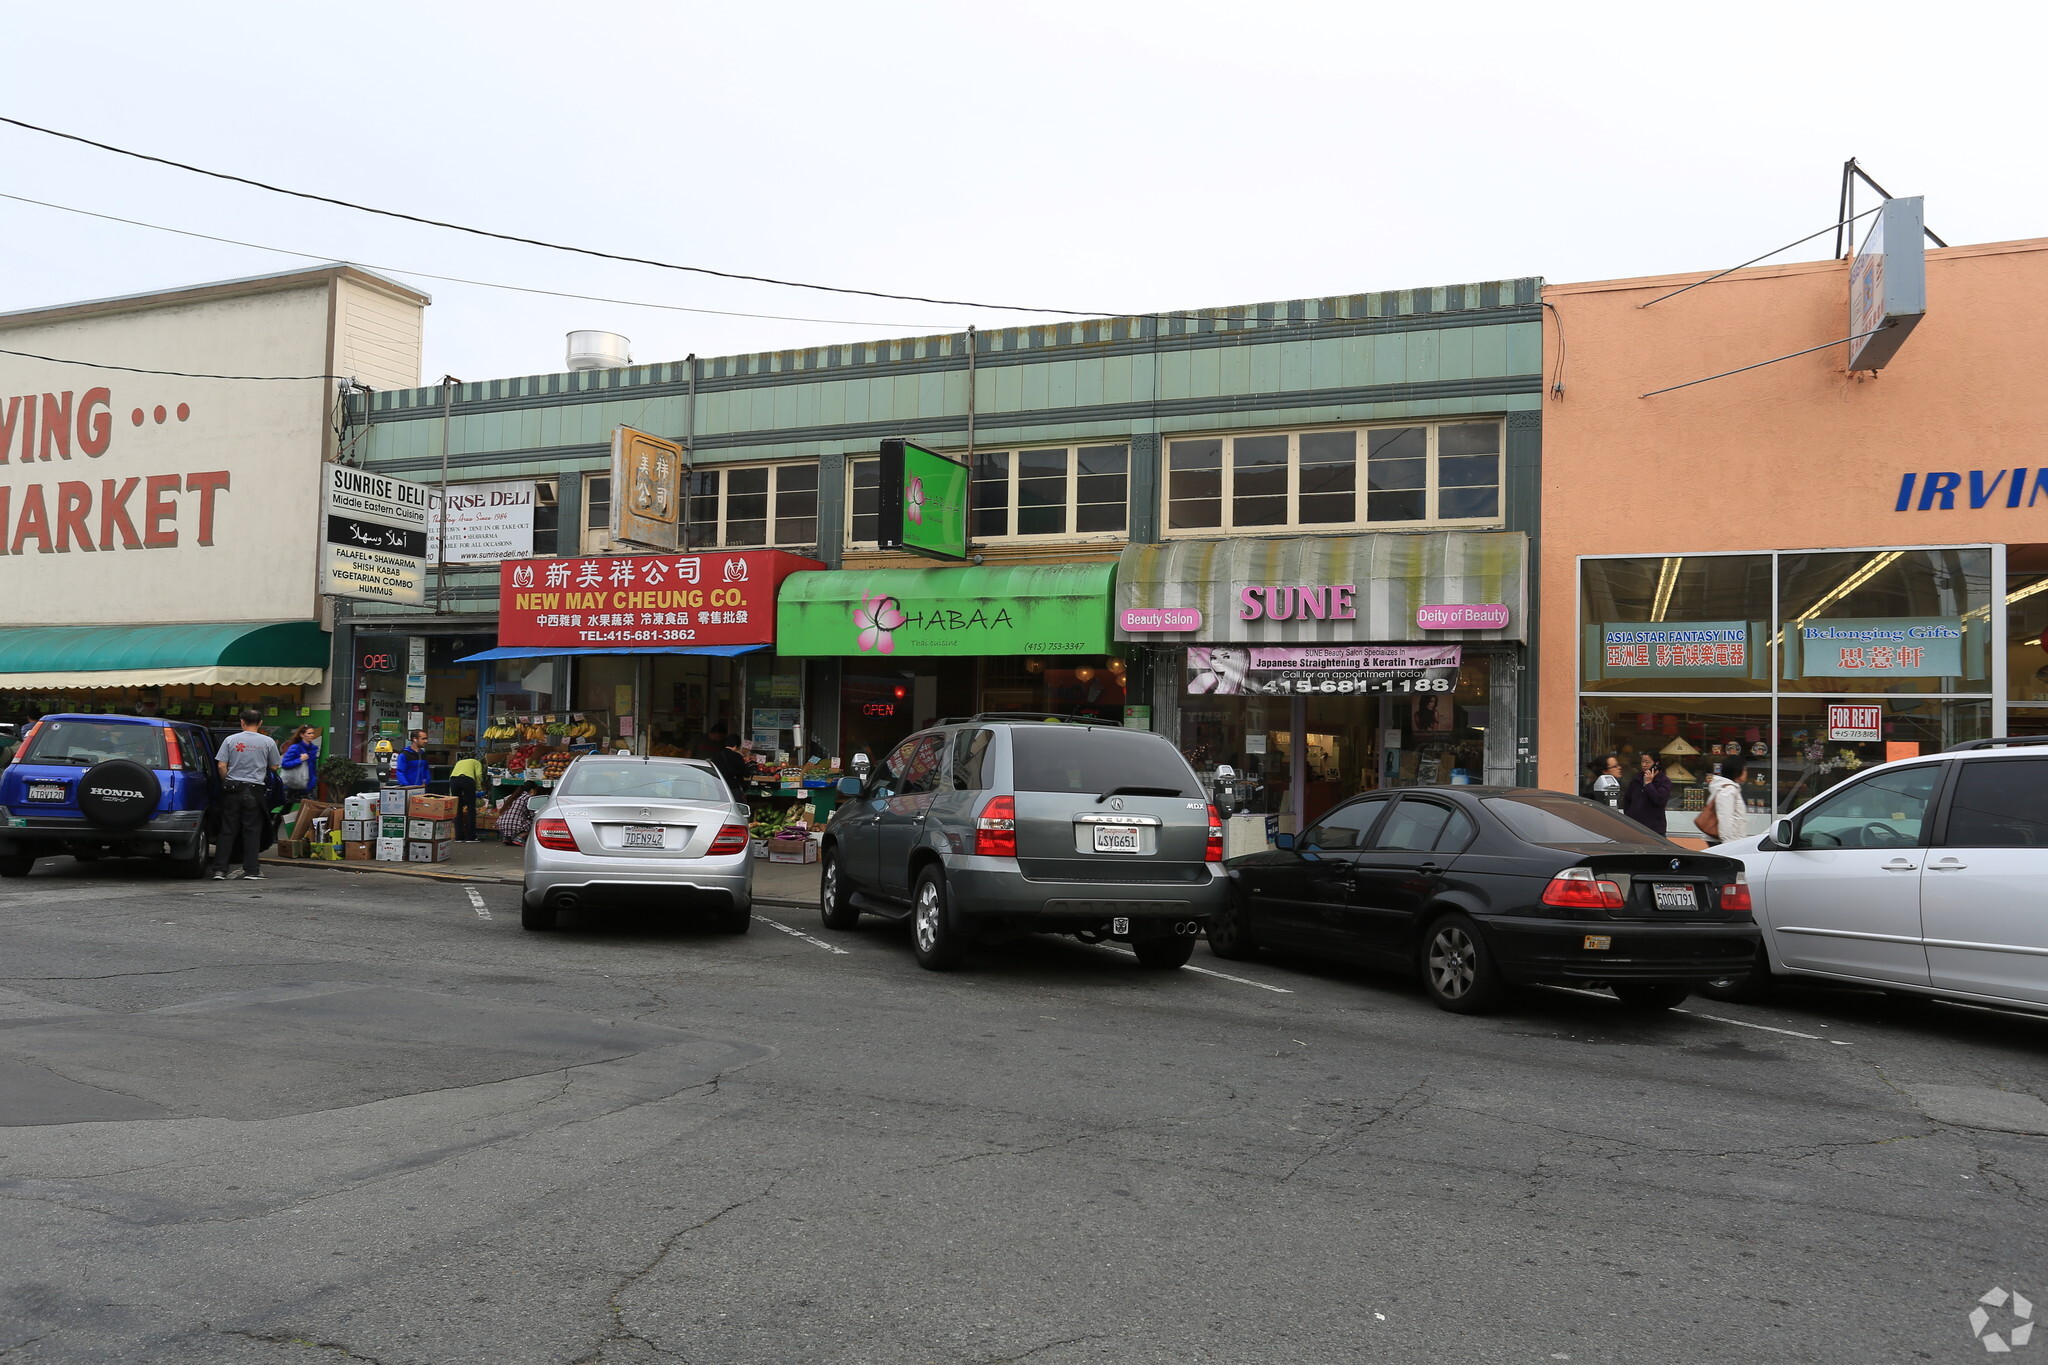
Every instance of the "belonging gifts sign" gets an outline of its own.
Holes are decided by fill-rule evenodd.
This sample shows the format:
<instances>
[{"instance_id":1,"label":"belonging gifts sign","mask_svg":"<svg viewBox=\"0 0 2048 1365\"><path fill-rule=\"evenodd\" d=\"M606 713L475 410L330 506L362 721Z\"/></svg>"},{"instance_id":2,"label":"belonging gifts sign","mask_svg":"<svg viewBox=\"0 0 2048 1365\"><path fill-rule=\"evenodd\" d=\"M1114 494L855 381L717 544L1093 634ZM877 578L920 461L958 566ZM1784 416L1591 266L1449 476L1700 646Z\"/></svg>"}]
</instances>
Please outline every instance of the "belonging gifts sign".
<instances>
[{"instance_id":1,"label":"belonging gifts sign","mask_svg":"<svg viewBox=\"0 0 2048 1365\"><path fill-rule=\"evenodd\" d=\"M1960 618L1864 618L1800 622L1797 629L1798 659L1788 670L1788 676L1837 677L1876 675L1892 677L1953 677L1962 675L1963 624Z\"/></svg>"},{"instance_id":2,"label":"belonging gifts sign","mask_svg":"<svg viewBox=\"0 0 2048 1365\"><path fill-rule=\"evenodd\" d=\"M1452 692L1462 661L1461 645L1363 645L1353 646L1214 647L1192 646L1187 649L1187 692L1191 695L1276 695Z\"/></svg>"},{"instance_id":3,"label":"belonging gifts sign","mask_svg":"<svg viewBox=\"0 0 2048 1365\"><path fill-rule=\"evenodd\" d=\"M676 555L526 559L501 564L499 645L511 647L642 648L767 644L775 639L775 597L782 580L794 571L824 568L818 562L780 551L760 550Z\"/></svg>"}]
</instances>

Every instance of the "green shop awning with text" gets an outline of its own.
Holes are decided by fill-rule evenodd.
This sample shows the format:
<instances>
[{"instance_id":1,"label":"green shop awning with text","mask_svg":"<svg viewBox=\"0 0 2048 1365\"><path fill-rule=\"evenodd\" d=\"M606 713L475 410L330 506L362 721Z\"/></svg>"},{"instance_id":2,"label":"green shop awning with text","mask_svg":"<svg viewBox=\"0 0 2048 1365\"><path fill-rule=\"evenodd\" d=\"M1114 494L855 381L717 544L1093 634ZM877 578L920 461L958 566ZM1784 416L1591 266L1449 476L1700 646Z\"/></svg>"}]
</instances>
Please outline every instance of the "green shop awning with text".
<instances>
[{"instance_id":1,"label":"green shop awning with text","mask_svg":"<svg viewBox=\"0 0 2048 1365\"><path fill-rule=\"evenodd\" d=\"M1117 565L1087 564L798 572L784 580L778 600L776 649L780 656L959 657L1036 653L1101 654L1109 652L1111 599Z\"/></svg>"}]
</instances>

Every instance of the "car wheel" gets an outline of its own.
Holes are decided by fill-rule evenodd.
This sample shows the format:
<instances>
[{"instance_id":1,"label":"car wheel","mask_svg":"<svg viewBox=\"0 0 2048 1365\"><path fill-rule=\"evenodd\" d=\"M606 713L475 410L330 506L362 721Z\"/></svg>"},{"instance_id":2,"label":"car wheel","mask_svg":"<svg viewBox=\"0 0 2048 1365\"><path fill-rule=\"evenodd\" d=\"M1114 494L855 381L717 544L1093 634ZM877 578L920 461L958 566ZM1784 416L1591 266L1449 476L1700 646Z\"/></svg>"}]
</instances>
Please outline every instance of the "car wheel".
<instances>
[{"instance_id":1,"label":"car wheel","mask_svg":"<svg viewBox=\"0 0 2048 1365\"><path fill-rule=\"evenodd\" d=\"M913 897L913 949L919 965L934 971L952 970L961 964L966 952L965 935L958 925L943 874L937 867L927 867L919 875Z\"/></svg>"},{"instance_id":2,"label":"car wheel","mask_svg":"<svg viewBox=\"0 0 2048 1365\"><path fill-rule=\"evenodd\" d=\"M1433 922L1426 933L1420 962L1423 983L1435 1004L1448 1011L1475 1014L1498 1008L1508 994L1474 921L1461 914L1446 914Z\"/></svg>"},{"instance_id":3,"label":"car wheel","mask_svg":"<svg viewBox=\"0 0 2048 1365\"><path fill-rule=\"evenodd\" d=\"M1699 988L1699 993L1711 1000L1735 1003L1755 1003L1770 999L1775 994L1776 980L1771 971L1767 951L1760 941L1752 968L1746 973L1709 980Z\"/></svg>"},{"instance_id":4,"label":"car wheel","mask_svg":"<svg viewBox=\"0 0 2048 1365\"><path fill-rule=\"evenodd\" d=\"M1691 993L1691 985L1683 982L1637 982L1610 982L1610 989L1626 1009L1645 1012L1670 1009L1682 1003Z\"/></svg>"},{"instance_id":5,"label":"car wheel","mask_svg":"<svg viewBox=\"0 0 2048 1365\"><path fill-rule=\"evenodd\" d=\"M1195 937L1175 934L1157 936L1135 941L1132 946L1139 963L1145 967L1160 970L1174 970L1185 966L1192 956Z\"/></svg>"},{"instance_id":6,"label":"car wheel","mask_svg":"<svg viewBox=\"0 0 2048 1365\"><path fill-rule=\"evenodd\" d=\"M1259 945L1251 930L1249 909L1241 892L1233 886L1224 904L1210 921L1207 934L1212 951L1219 957L1235 960L1248 960L1258 955Z\"/></svg>"},{"instance_id":7,"label":"car wheel","mask_svg":"<svg viewBox=\"0 0 2048 1365\"><path fill-rule=\"evenodd\" d=\"M556 910L544 902L537 907L522 900L521 913L521 925L524 930L539 932L553 931L557 928L558 918Z\"/></svg>"},{"instance_id":8,"label":"car wheel","mask_svg":"<svg viewBox=\"0 0 2048 1365\"><path fill-rule=\"evenodd\" d=\"M28 876L36 860L32 855L8 855L0 857L0 877L15 878Z\"/></svg>"},{"instance_id":9,"label":"car wheel","mask_svg":"<svg viewBox=\"0 0 2048 1365\"><path fill-rule=\"evenodd\" d=\"M833 930L852 930L858 927L861 912L850 904L850 891L843 872L842 863L835 848L825 851L821 873L821 916L824 927Z\"/></svg>"},{"instance_id":10,"label":"car wheel","mask_svg":"<svg viewBox=\"0 0 2048 1365\"><path fill-rule=\"evenodd\" d=\"M208 845L203 836L195 840L195 850L189 857L172 859L170 863L171 875L178 879L199 879L206 874L210 860Z\"/></svg>"}]
</instances>

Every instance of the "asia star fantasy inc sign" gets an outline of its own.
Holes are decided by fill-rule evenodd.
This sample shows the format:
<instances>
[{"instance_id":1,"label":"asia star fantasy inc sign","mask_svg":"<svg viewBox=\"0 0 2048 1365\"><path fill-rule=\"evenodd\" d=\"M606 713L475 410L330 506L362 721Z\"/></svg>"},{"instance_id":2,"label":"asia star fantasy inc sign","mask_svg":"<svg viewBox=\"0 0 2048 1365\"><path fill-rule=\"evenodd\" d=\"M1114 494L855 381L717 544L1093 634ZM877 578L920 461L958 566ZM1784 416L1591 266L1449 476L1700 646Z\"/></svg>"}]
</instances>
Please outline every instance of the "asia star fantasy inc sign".
<instances>
[{"instance_id":1,"label":"asia star fantasy inc sign","mask_svg":"<svg viewBox=\"0 0 2048 1365\"><path fill-rule=\"evenodd\" d=\"M630 556L506 560L501 566L499 644L506 647L647 648L769 644L775 639L775 600L779 585L792 571L822 569L818 562L772 549Z\"/></svg>"}]
</instances>

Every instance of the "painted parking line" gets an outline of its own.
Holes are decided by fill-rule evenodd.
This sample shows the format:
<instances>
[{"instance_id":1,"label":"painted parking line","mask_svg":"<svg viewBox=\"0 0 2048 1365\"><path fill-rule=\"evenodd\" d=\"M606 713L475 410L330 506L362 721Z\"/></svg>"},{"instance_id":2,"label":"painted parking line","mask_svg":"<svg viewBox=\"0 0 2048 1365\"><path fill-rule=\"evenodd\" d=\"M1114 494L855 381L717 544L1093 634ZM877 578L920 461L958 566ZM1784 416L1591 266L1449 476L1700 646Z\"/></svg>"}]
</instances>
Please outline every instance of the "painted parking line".
<instances>
[{"instance_id":1,"label":"painted parking line","mask_svg":"<svg viewBox=\"0 0 2048 1365\"><path fill-rule=\"evenodd\" d=\"M837 955L849 955L847 950L843 949L803 931L756 913L753 918L785 933Z\"/></svg>"},{"instance_id":2,"label":"painted parking line","mask_svg":"<svg viewBox=\"0 0 2048 1365\"><path fill-rule=\"evenodd\" d=\"M466 887L465 890L470 901L477 914L488 921L492 916L485 903L480 892L475 887Z\"/></svg>"},{"instance_id":3,"label":"painted parking line","mask_svg":"<svg viewBox=\"0 0 2048 1365\"><path fill-rule=\"evenodd\" d=\"M1181 969L1282 994L1296 993L1290 989L1186 963ZM1123 946L1106 943L1091 945L1129 956L1135 957L1134 951Z\"/></svg>"},{"instance_id":4,"label":"painted parking line","mask_svg":"<svg viewBox=\"0 0 2048 1365\"><path fill-rule=\"evenodd\" d=\"M1824 1041L1845 1046L1854 1044L1842 1040L1825 1038L1819 1035L1766 1025L1684 1009L1674 1009L1672 1012L1731 1025L1816 1041Z\"/></svg>"}]
</instances>

